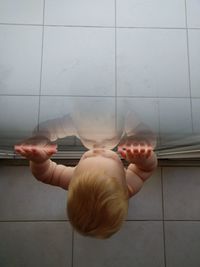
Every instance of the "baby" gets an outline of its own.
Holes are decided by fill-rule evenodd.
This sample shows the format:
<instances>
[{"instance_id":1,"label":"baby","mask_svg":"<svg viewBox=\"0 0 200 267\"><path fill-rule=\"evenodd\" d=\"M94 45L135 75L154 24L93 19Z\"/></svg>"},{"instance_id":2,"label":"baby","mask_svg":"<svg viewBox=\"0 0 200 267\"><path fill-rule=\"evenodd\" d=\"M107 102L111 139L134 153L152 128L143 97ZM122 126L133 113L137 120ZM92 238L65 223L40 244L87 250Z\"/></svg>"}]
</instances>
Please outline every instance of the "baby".
<instances>
[{"instance_id":1,"label":"baby","mask_svg":"<svg viewBox=\"0 0 200 267\"><path fill-rule=\"evenodd\" d=\"M152 147L146 142L140 143L136 142L130 138L118 145L118 151L124 159L130 163L127 169L123 166L122 162L117 153L108 149L98 148L92 149L84 153L76 167L67 167L63 165L59 165L49 159L57 150L57 146L51 142L48 138L41 136L36 136L28 139L21 144L15 146L15 151L23 156L30 161L30 168L32 173L36 179L42 182L63 188L68 191L67 211L69 219L74 228L82 235L103 239L108 238L118 231L126 217L128 209L128 199L136 194L142 188L143 184L152 174L157 166L157 159Z\"/></svg>"}]
</instances>

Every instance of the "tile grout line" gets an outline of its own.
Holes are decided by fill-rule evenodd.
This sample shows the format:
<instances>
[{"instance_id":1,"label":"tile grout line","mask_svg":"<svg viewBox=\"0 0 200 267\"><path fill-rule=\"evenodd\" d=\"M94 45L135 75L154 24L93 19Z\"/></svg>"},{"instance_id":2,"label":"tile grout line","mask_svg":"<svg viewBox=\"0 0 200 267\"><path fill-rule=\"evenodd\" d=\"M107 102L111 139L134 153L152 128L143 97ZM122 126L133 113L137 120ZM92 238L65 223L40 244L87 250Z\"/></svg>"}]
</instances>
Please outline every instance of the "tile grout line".
<instances>
[{"instance_id":1,"label":"tile grout line","mask_svg":"<svg viewBox=\"0 0 200 267\"><path fill-rule=\"evenodd\" d=\"M71 263L73 264L71 266L73 267L74 265L74 230L72 226L72 255L71 253L72 261Z\"/></svg>"},{"instance_id":2,"label":"tile grout line","mask_svg":"<svg viewBox=\"0 0 200 267\"><path fill-rule=\"evenodd\" d=\"M136 219L130 220L132 219L127 219L126 222L164 222L162 221L167 222L196 222L200 223L200 218L199 220L191 219L165 219L167 220L159 219ZM36 220L32 219L34 220L0 220L0 223L30 223L34 222L38 223L42 222L57 223L55 222L59 223L66 222L70 223L70 221L68 220Z\"/></svg>"},{"instance_id":3,"label":"tile grout line","mask_svg":"<svg viewBox=\"0 0 200 267\"><path fill-rule=\"evenodd\" d=\"M57 95L51 95L45 94L47 95L33 94L0 94L0 96L11 97L31 97L55 97L63 97L80 98L80 97L84 98L88 97L89 98L109 98L113 98L116 96L114 95L77 95L61 95L63 94ZM139 96L123 95L125 96L119 95L118 98L126 98L139 99L137 98L146 99L191 99L200 99L200 97L188 97L174 96L170 97L166 96Z\"/></svg>"},{"instance_id":4,"label":"tile grout line","mask_svg":"<svg viewBox=\"0 0 200 267\"><path fill-rule=\"evenodd\" d=\"M42 79L42 75L43 63L43 59L44 43L44 24L45 8L45 0L43 0L43 20L42 35L42 40L41 55L41 64L40 79L39 97L38 110L38 120L37 131L39 131L40 114L41 99L41 95Z\"/></svg>"},{"instance_id":5,"label":"tile grout line","mask_svg":"<svg viewBox=\"0 0 200 267\"><path fill-rule=\"evenodd\" d=\"M158 101L156 101L157 107L158 121L158 141L160 146L162 140L161 139L161 125L159 124L161 124L160 109L160 102ZM155 149L157 147L157 143L156 145Z\"/></svg>"},{"instance_id":6,"label":"tile grout line","mask_svg":"<svg viewBox=\"0 0 200 267\"><path fill-rule=\"evenodd\" d=\"M162 215L163 221L162 219L163 225L163 245L164 261L164 265L165 267L167 266L166 261L166 246L165 231L165 227L164 212L164 197L163 182L163 166L161 169L161 185L162 201Z\"/></svg>"},{"instance_id":7,"label":"tile grout line","mask_svg":"<svg viewBox=\"0 0 200 267\"><path fill-rule=\"evenodd\" d=\"M189 41L188 26L187 28L188 24L187 19L187 5L186 0L185 1L185 18L186 22L185 20L186 26L186 36L187 48L187 52L188 68L188 74L189 82L190 98L190 108L191 114L192 132L194 135L194 124L193 117L192 100L192 96L191 79L191 71L190 60Z\"/></svg>"},{"instance_id":8,"label":"tile grout line","mask_svg":"<svg viewBox=\"0 0 200 267\"><path fill-rule=\"evenodd\" d=\"M116 26L116 1L118 0L114 0L115 16L115 32L114 39L115 37L114 43L115 59L115 132L117 133L117 107L118 102L117 95L117 38L116 33L117 35Z\"/></svg>"},{"instance_id":9,"label":"tile grout line","mask_svg":"<svg viewBox=\"0 0 200 267\"><path fill-rule=\"evenodd\" d=\"M116 27L114 26L109 26L91 25L65 25L47 24L39 24L35 23L37 24L14 23L6 23L0 22L0 26L5 26L3 25L12 26L31 26L33 27L38 26L51 27L55 27L78 28L106 28L111 29ZM154 29L169 30L167 29L176 30L184 30L187 28L183 27L151 27L133 26L118 26L115 28L124 29ZM200 28L196 27L190 27L187 29L200 30Z\"/></svg>"}]
</instances>

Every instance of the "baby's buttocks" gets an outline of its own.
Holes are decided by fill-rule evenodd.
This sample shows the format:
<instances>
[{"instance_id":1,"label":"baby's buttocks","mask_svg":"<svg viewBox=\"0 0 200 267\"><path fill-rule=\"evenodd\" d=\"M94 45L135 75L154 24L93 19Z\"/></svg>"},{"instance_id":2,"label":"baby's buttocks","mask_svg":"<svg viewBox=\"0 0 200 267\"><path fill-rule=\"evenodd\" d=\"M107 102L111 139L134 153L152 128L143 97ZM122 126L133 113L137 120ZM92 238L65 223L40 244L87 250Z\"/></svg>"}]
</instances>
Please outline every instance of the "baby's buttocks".
<instances>
[{"instance_id":1,"label":"baby's buttocks","mask_svg":"<svg viewBox=\"0 0 200 267\"><path fill-rule=\"evenodd\" d=\"M110 102L104 99L104 101L100 100L92 101L88 103L82 101L78 104L76 101L73 111L71 115L77 132L76 136L80 139L84 146L89 149L92 149L96 147L102 147L108 149L113 149L119 142L124 133L124 125L118 123L114 106L110 106Z\"/></svg>"}]
</instances>

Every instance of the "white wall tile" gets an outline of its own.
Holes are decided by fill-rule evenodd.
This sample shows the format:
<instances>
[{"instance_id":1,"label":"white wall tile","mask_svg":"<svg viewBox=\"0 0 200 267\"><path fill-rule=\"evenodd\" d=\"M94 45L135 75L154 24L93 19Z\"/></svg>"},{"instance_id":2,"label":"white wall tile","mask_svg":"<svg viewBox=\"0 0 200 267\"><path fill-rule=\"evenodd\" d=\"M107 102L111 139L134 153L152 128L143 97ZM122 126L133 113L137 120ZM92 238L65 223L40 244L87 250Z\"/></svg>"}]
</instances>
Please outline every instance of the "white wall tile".
<instances>
[{"instance_id":1,"label":"white wall tile","mask_svg":"<svg viewBox=\"0 0 200 267\"><path fill-rule=\"evenodd\" d=\"M59 94L66 95L101 95L103 96L115 94L115 70L114 29L93 28L83 28L45 27L44 53L43 62L42 94L59 95Z\"/></svg>"},{"instance_id":2,"label":"white wall tile","mask_svg":"<svg viewBox=\"0 0 200 267\"><path fill-rule=\"evenodd\" d=\"M38 116L39 101L39 97L33 96L0 96L0 123L1 127L0 132L1 138L5 137L8 138L19 138L19 139L27 137L31 134L34 128L37 124Z\"/></svg>"},{"instance_id":3,"label":"white wall tile","mask_svg":"<svg viewBox=\"0 0 200 267\"><path fill-rule=\"evenodd\" d=\"M143 0L145 1L137 0L117 0L117 26L148 27L185 27L185 4L183 0L170 0L166 1L154 0Z\"/></svg>"},{"instance_id":4,"label":"white wall tile","mask_svg":"<svg viewBox=\"0 0 200 267\"><path fill-rule=\"evenodd\" d=\"M99 26L114 26L115 22L115 8L114 4L115 4L114 0L87 0L83 1L79 0L73 1L75 0L60 0L59 3L54 0L45 0L45 24L56 25L68 25Z\"/></svg>"},{"instance_id":5,"label":"white wall tile","mask_svg":"<svg viewBox=\"0 0 200 267\"><path fill-rule=\"evenodd\" d=\"M198 30L190 30L188 31L189 45L189 49L190 67L191 85L191 91L192 97L200 97L200 77L199 73L200 67L200 55L199 51L200 43L200 31Z\"/></svg>"},{"instance_id":6,"label":"white wall tile","mask_svg":"<svg viewBox=\"0 0 200 267\"><path fill-rule=\"evenodd\" d=\"M66 115L72 111L73 105L72 99L74 99L75 98L64 96L41 96L40 105L40 114L39 123L41 123L47 120L53 120L51 119L61 118L61 117Z\"/></svg>"},{"instance_id":7,"label":"white wall tile","mask_svg":"<svg viewBox=\"0 0 200 267\"><path fill-rule=\"evenodd\" d=\"M154 97L158 96L163 97L185 97L189 96L188 64L186 38L186 34L185 30L152 29L151 29L117 29L117 83L118 95L125 96Z\"/></svg>"},{"instance_id":8,"label":"white wall tile","mask_svg":"<svg viewBox=\"0 0 200 267\"><path fill-rule=\"evenodd\" d=\"M159 133L159 120L158 99L156 98L146 98L118 97L117 100L117 106L119 116L121 114L119 113L124 113L124 110L129 111L133 111L135 114L137 120L141 123L145 124L149 129L153 131L157 134Z\"/></svg>"},{"instance_id":9,"label":"white wall tile","mask_svg":"<svg viewBox=\"0 0 200 267\"><path fill-rule=\"evenodd\" d=\"M193 119L194 131L196 134L200 134L200 99L192 99L192 109Z\"/></svg>"},{"instance_id":10,"label":"white wall tile","mask_svg":"<svg viewBox=\"0 0 200 267\"><path fill-rule=\"evenodd\" d=\"M190 99L184 99L174 98L168 99L163 98L158 100L159 102L160 124L160 128L161 142L163 143L167 141L174 141L192 134L192 125L191 112Z\"/></svg>"},{"instance_id":11,"label":"white wall tile","mask_svg":"<svg viewBox=\"0 0 200 267\"><path fill-rule=\"evenodd\" d=\"M66 146L67 145L75 145L75 136L71 136L63 135L63 127L56 129L56 124L57 126L60 124L56 123L56 121L61 120L62 122L62 117L67 115L71 113L73 106L72 98L64 96L60 97L56 96L41 96L40 105L39 129L40 127L41 129L41 125L49 125L51 132L54 137L58 137L60 138L56 141L58 145ZM50 127L50 124L54 125L55 127ZM67 130L67 126L66 124L66 128Z\"/></svg>"},{"instance_id":12,"label":"white wall tile","mask_svg":"<svg viewBox=\"0 0 200 267\"><path fill-rule=\"evenodd\" d=\"M42 0L28 0L30 1L22 0L1 0L0 3L0 23L10 23L21 24L42 24L43 22L43 5L44 1Z\"/></svg>"},{"instance_id":13,"label":"white wall tile","mask_svg":"<svg viewBox=\"0 0 200 267\"><path fill-rule=\"evenodd\" d=\"M189 28L200 28L200 15L199 17L200 11L200 1L198 0L186 0L187 12L187 23Z\"/></svg>"},{"instance_id":14,"label":"white wall tile","mask_svg":"<svg viewBox=\"0 0 200 267\"><path fill-rule=\"evenodd\" d=\"M19 95L34 95L39 94L40 84L41 61L42 39L42 27L36 26L22 26L10 25L8 26L4 25L0 25L0 59L1 57L0 66L0 94Z\"/></svg>"}]
</instances>

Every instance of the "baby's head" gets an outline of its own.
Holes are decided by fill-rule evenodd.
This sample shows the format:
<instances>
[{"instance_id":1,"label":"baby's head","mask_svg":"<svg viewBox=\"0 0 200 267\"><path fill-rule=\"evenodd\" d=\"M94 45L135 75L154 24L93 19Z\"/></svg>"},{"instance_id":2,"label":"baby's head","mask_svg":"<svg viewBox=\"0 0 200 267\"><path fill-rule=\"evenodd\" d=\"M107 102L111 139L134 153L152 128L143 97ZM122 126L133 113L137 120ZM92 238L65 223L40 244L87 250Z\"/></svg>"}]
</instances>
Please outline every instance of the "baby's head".
<instances>
[{"instance_id":1,"label":"baby's head","mask_svg":"<svg viewBox=\"0 0 200 267\"><path fill-rule=\"evenodd\" d=\"M128 191L127 187L124 167L120 159L116 153L110 150L97 149L95 150L91 150L85 153L82 157L74 172L74 174L69 186L67 206L68 216L74 228L83 235L103 239L108 238L119 230L127 214L128 208Z\"/></svg>"}]
</instances>

